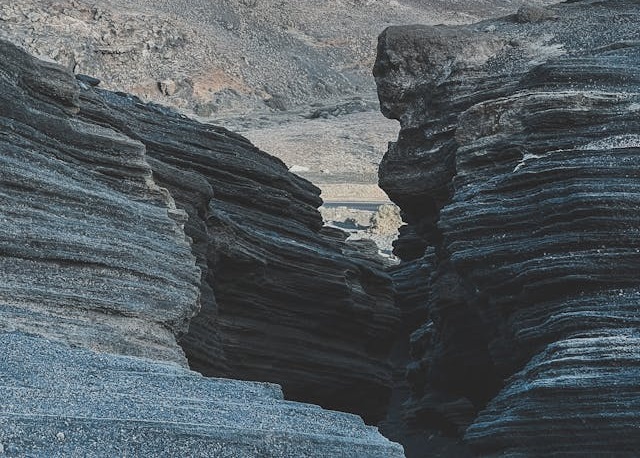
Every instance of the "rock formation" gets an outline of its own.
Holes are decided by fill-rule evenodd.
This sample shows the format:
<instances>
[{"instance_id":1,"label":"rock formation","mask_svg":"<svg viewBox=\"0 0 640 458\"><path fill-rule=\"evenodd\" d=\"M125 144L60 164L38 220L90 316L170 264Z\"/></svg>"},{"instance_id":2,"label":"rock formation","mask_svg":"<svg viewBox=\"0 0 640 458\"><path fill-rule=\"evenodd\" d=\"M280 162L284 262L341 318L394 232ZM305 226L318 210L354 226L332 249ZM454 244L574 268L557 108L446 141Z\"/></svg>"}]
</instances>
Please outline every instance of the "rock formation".
<instances>
[{"instance_id":1,"label":"rock formation","mask_svg":"<svg viewBox=\"0 0 640 458\"><path fill-rule=\"evenodd\" d=\"M373 427L365 426L361 418L351 414L321 410L318 406L285 401L278 386L264 383L208 378L175 365L141 358L99 353L21 333L1 332L0 339L3 351L0 361L0 453L12 457L36 456L59 457L165 456L174 457L192 456L241 458L288 457L305 456L323 458L327 456L397 458L404 456L401 447L388 441Z\"/></svg>"},{"instance_id":2,"label":"rock formation","mask_svg":"<svg viewBox=\"0 0 640 458\"><path fill-rule=\"evenodd\" d=\"M289 173L284 165L232 133L197 123L156 106L147 106L124 94L99 92L56 65L39 61L5 41L0 41L0 217L1 275L0 284L0 452L13 456L88 456L139 455L259 457L268 456L402 456L402 448L387 441L355 416L282 400L279 388L269 384L205 378L185 368L187 359L175 339L181 337L194 366L213 373L263 379L283 379L293 394L339 404L375 418L381 415L388 391L387 340L397 319L389 281L376 262L340 240L341 234L321 229L316 188ZM378 396L379 402L365 412L362 396ZM189 321L202 305L202 312L185 337Z\"/></svg>"},{"instance_id":3,"label":"rock formation","mask_svg":"<svg viewBox=\"0 0 640 458\"><path fill-rule=\"evenodd\" d=\"M398 141L391 145L380 169L380 184L403 211L405 223L395 251L406 262L394 272L411 344L404 353L410 390L400 416L415 438L436 431L463 439L482 456L633 455L639 448L637 393L640 388L640 342L637 329L638 270L640 266L637 201L640 152L639 37L640 6L634 1L571 1L544 10L524 6L517 15L464 27L391 27L380 36L375 73L383 114L402 123ZM414 449L407 456L424 456Z\"/></svg>"},{"instance_id":4,"label":"rock formation","mask_svg":"<svg viewBox=\"0 0 640 458\"><path fill-rule=\"evenodd\" d=\"M1 75L0 108L2 127L1 251L2 276L0 294L2 330L34 334L104 351L172 361L186 365L186 360L174 337L187 329L188 321L198 309L199 273L182 227L187 215L177 208L168 193L153 181L151 168L146 161L144 145L111 129L85 122L78 118L78 87L74 79L56 65L35 61L7 42L0 42Z\"/></svg>"},{"instance_id":5,"label":"rock formation","mask_svg":"<svg viewBox=\"0 0 640 458\"><path fill-rule=\"evenodd\" d=\"M174 196L177 206L188 213L185 232L191 239L202 275L201 290L202 311L192 320L190 331L181 341L193 368L207 375L269 381L281 384L287 397L360 414L374 423L383 416L389 394L390 374L387 357L398 320L390 280L373 257L359 255L343 241L344 234L322 229L322 220L316 208L321 204L316 187L289 172L282 162L253 147L248 141L223 129L201 124L158 107L142 104L133 97L86 89L80 93L80 116L87 121L109 126L144 144L156 181Z\"/></svg>"},{"instance_id":6,"label":"rock formation","mask_svg":"<svg viewBox=\"0 0 640 458\"><path fill-rule=\"evenodd\" d=\"M0 36L43 58L52 59L77 74L86 74L98 78L103 89L125 91L141 98L196 114L245 136L261 149L279 157L290 167L298 166L298 173L322 189L324 198L347 202L369 199L377 202L388 201L377 185L377 169L389 139L398 135L397 128L379 113L374 81L369 72L374 62L376 36L389 24L403 24L414 21L429 24L459 24L502 15L514 9L515 0L474 0L469 2L444 0L326 0L320 2L302 2L298 0L216 0L215 4L201 0L0 0ZM555 0L529 0L541 5Z\"/></svg>"}]
</instances>

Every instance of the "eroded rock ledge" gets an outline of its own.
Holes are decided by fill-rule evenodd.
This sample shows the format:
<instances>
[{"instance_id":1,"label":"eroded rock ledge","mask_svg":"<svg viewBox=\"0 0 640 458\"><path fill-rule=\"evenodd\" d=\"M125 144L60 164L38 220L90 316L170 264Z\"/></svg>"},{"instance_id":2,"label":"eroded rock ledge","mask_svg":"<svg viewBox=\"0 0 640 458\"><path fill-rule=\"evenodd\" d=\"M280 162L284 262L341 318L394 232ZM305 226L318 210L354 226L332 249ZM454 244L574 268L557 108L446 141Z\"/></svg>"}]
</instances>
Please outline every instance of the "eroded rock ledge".
<instances>
[{"instance_id":1,"label":"eroded rock ledge","mask_svg":"<svg viewBox=\"0 0 640 458\"><path fill-rule=\"evenodd\" d=\"M175 339L181 338L191 365L209 374L282 382L292 396L360 413L374 420L382 415L389 390L388 340L398 319L392 300L390 279L363 247L343 243L343 234L322 229L317 188L288 172L284 164L253 147L247 140L221 129L202 125L162 108L146 105L128 95L95 91L55 65L36 60L9 43L0 40L0 265L0 347L0 449L11 456L110 456L114 454L234 456L402 456L402 448L387 441L358 417L283 400L276 385L207 378L186 369L187 359Z\"/></svg>"},{"instance_id":2,"label":"eroded rock ledge","mask_svg":"<svg viewBox=\"0 0 640 458\"><path fill-rule=\"evenodd\" d=\"M406 224L395 250L408 263L394 273L407 316L405 324L413 329L407 374L411 391L403 409L405 421L417 436L436 430L465 439L478 454L508 456L631 454L640 447L640 417L635 396L640 388L640 337L638 333L640 242L638 211L640 148L640 43L637 28L640 18L638 1L572 1L544 10L525 6L517 15L464 27L391 27L381 34L375 71L383 113L401 122L400 139L391 145L380 169L380 184L403 211ZM423 322L407 321L422 314Z\"/></svg>"},{"instance_id":3,"label":"eroded rock ledge","mask_svg":"<svg viewBox=\"0 0 640 458\"><path fill-rule=\"evenodd\" d=\"M32 333L107 352L187 363L174 337L187 330L189 320L198 309L199 273L182 227L187 215L177 208L166 190L160 188L152 178L152 169L146 161L144 145L114 130L82 121L79 117L78 85L71 76L57 67L31 58L7 42L0 41L0 115L2 148L0 194L2 224L0 230L2 277L0 281L0 329Z\"/></svg>"}]
</instances>

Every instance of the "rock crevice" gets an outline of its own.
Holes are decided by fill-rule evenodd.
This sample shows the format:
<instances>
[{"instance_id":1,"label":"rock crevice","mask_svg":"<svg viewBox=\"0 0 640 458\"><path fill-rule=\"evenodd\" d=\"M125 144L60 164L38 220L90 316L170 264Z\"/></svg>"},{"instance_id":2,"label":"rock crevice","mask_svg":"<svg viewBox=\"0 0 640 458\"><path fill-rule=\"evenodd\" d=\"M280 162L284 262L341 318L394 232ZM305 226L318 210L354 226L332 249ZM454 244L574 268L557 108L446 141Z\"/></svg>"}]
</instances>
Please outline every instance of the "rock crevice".
<instances>
[{"instance_id":1,"label":"rock crevice","mask_svg":"<svg viewBox=\"0 0 640 458\"><path fill-rule=\"evenodd\" d=\"M184 228L193 241L193 250L202 273L201 290L202 311L191 321L190 332L181 339L192 368L207 375L269 381L281 384L287 397L321 404L326 407L358 413L373 423L383 417L390 391L390 368L386 360L399 318L393 300L391 281L376 258L353 254L358 252L340 233L337 238L322 229L322 220L317 208L321 203L318 189L307 181L290 173L281 161L257 149L245 139L215 126L201 124L157 106L143 104L135 98L87 88L80 93L80 116L88 122L106 125L143 144L156 181L171 192L177 206L189 215Z\"/></svg>"}]
</instances>

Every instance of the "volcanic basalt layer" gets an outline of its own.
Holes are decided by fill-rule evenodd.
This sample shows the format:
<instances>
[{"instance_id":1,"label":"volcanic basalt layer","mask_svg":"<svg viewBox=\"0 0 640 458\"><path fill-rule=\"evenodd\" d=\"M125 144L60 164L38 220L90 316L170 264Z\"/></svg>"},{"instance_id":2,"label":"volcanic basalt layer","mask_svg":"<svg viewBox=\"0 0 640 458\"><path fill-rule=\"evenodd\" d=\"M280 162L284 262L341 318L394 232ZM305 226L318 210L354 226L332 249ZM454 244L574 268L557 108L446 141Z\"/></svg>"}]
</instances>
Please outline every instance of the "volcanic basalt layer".
<instances>
[{"instance_id":1,"label":"volcanic basalt layer","mask_svg":"<svg viewBox=\"0 0 640 458\"><path fill-rule=\"evenodd\" d=\"M168 193L153 181L151 168L146 161L144 145L111 129L84 122L78 118L78 85L72 77L55 65L35 61L7 42L0 42L0 57L2 61L0 103L2 152L1 199L2 224L0 230L2 276L0 291L0 329L35 334L105 351L173 361L186 365L186 360L174 337L187 329L188 321L198 309L199 273L182 227L187 215L177 208Z\"/></svg>"},{"instance_id":2,"label":"volcanic basalt layer","mask_svg":"<svg viewBox=\"0 0 640 458\"><path fill-rule=\"evenodd\" d=\"M380 169L380 184L403 211L406 224L395 250L408 263L394 271L406 317L427 316L421 323L413 322L407 376L411 387L402 411L409 436L434 431L464 438L474 451L482 456L634 455L640 447L638 393L640 386L640 335L638 331L640 247L639 219L640 111L640 5L635 1L572 1L545 9L524 6L518 14L465 27L391 27L380 36L375 74L383 113L401 123L399 140L391 145ZM424 451L413 450L407 456L423 456ZM404 306L406 297L421 301Z\"/></svg>"},{"instance_id":3,"label":"volcanic basalt layer","mask_svg":"<svg viewBox=\"0 0 640 458\"><path fill-rule=\"evenodd\" d=\"M145 105L133 97L86 89L80 93L80 116L87 121L109 126L144 144L156 181L169 190L177 205L189 215L184 229L193 242L194 252L202 272L200 313L192 320L189 332L181 341L192 367L206 375L269 381L281 384L287 397L360 414L373 423L383 417L390 392L390 369L387 360L393 335L399 320L390 279L375 256L344 240L345 233L322 227L322 220L317 208L321 203L318 188L291 173L281 161L257 149L246 140L223 129L198 123L157 106Z\"/></svg>"},{"instance_id":4,"label":"volcanic basalt layer","mask_svg":"<svg viewBox=\"0 0 640 458\"><path fill-rule=\"evenodd\" d=\"M214 374L285 382L286 390L376 418L383 412L390 376L385 360L390 346L385 341L397 321L389 278L362 248L342 242L343 233L322 229L317 189L242 138L218 128L197 123L156 106L148 106L127 95L97 91L56 65L36 60L8 42L0 41L0 264L0 400L0 452L12 456L186 456L246 457L333 456L402 456L401 447L388 441L356 416L283 400L279 387L270 384L206 378L185 368L188 360L176 340L181 338L192 366ZM376 396L379 402L365 412L365 395ZM189 320L202 308L187 334Z\"/></svg>"}]
</instances>

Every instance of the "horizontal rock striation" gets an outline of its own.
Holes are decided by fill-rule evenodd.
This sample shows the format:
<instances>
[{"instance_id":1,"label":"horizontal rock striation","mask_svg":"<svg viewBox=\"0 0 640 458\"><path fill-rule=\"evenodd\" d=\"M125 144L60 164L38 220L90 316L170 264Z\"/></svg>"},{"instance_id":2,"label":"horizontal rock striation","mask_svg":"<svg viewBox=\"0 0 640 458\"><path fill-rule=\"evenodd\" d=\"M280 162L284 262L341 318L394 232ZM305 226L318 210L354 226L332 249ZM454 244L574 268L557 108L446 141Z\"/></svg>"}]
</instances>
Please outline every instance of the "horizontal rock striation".
<instances>
[{"instance_id":1,"label":"horizontal rock striation","mask_svg":"<svg viewBox=\"0 0 640 458\"><path fill-rule=\"evenodd\" d=\"M107 125L144 144L156 181L171 191L177 206L189 214L185 229L191 238L202 276L201 290L202 310L192 321L190 331L182 340L192 368L208 375L254 380L266 380L281 384L287 397L360 414L373 423L382 417L390 391L390 369L387 359L399 315L394 306L390 279L376 259L362 255L345 242L343 233L333 234L324 229L317 207L321 204L316 187L289 172L283 163L252 146L247 140L220 128L201 124L156 106L142 104L135 98L87 88L80 93L81 107L80 116L87 121Z\"/></svg>"},{"instance_id":2,"label":"horizontal rock striation","mask_svg":"<svg viewBox=\"0 0 640 458\"><path fill-rule=\"evenodd\" d=\"M410 395L403 410L412 432L434 428L452 435L463 435L475 452L486 456L603 455L615 452L630 456L640 447L639 414L636 399L640 361L637 326L638 271L640 247L637 211L640 153L639 4L632 1L617 0L607 2L577 1L542 10L524 6L517 15L460 28L413 26L387 29L380 37L375 73L384 114L401 122L399 141L391 145L380 171L380 184L401 207L408 225L396 246L398 254L415 265L420 258L433 252L433 268L428 274L416 267L396 271L403 290L427 291L420 304L428 317L411 336Z\"/></svg>"},{"instance_id":3,"label":"horizontal rock striation","mask_svg":"<svg viewBox=\"0 0 640 458\"><path fill-rule=\"evenodd\" d=\"M177 209L168 193L153 181L151 168L146 161L144 145L111 129L82 121L75 115L79 110L78 87L73 78L56 66L37 61L6 42L0 42L0 138L2 149L0 164L0 254L0 330L25 332L113 353L143 356L187 364L184 354L176 342L176 335L186 331L189 319L197 311L200 275L182 226L187 217L184 211Z\"/></svg>"},{"instance_id":4,"label":"horizontal rock striation","mask_svg":"<svg viewBox=\"0 0 640 458\"><path fill-rule=\"evenodd\" d=\"M144 105L134 97L97 90L54 65L36 61L8 43L2 41L2 112L2 213L2 264L5 273L0 288L2 330L35 334L102 351L187 363L175 337L180 337L191 366L204 374L281 383L288 397L361 414L371 423L382 417L390 391L391 369L387 360L399 314L394 306L391 282L378 259L363 246L346 243L342 232L322 228L317 187L290 173L280 161L255 148L247 140L220 128L201 124L156 105ZM185 336L191 316L201 308Z\"/></svg>"},{"instance_id":5,"label":"horizontal rock striation","mask_svg":"<svg viewBox=\"0 0 640 458\"><path fill-rule=\"evenodd\" d=\"M9 43L0 40L0 267L0 400L0 452L12 456L146 456L285 457L294 456L401 457L403 448L386 440L356 416L283 400L280 388L270 384L206 378L185 368L188 362L176 339L181 337L194 366L229 376L284 380L294 395L376 416L384 410L390 375L386 359L396 318L389 278L366 252L343 242L343 233L321 229L316 188L288 172L285 166L238 136L212 126L202 125L157 106L147 106L123 94L96 92L59 67L36 60ZM202 304L203 312L185 336L190 320Z\"/></svg>"},{"instance_id":6,"label":"horizontal rock striation","mask_svg":"<svg viewBox=\"0 0 640 458\"><path fill-rule=\"evenodd\" d=\"M284 401L279 387L272 384L208 378L175 365L139 358L99 353L17 333L0 333L0 344L3 350L0 360L0 448L5 456L91 457L136 456L193 456L223 458L306 457L397 458L404 456L400 445L391 443L355 415L322 410L317 406Z\"/></svg>"}]
</instances>

